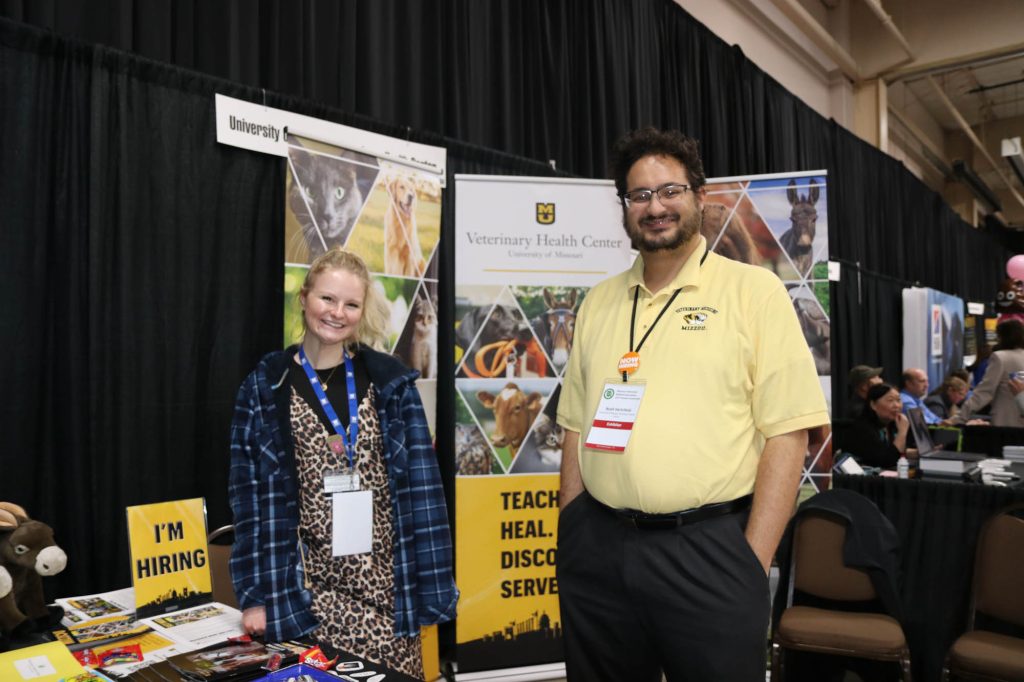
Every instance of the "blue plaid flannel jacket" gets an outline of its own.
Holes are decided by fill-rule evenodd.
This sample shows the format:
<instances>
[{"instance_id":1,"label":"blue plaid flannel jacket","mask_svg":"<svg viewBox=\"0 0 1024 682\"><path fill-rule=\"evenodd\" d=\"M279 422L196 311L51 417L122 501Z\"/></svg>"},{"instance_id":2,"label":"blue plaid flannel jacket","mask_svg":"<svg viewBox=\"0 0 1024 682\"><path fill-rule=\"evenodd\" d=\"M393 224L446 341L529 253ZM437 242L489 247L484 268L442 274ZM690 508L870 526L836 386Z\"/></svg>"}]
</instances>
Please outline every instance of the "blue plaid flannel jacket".
<instances>
[{"instance_id":1,"label":"blue plaid flannel jacket","mask_svg":"<svg viewBox=\"0 0 1024 682\"><path fill-rule=\"evenodd\" d=\"M267 609L267 640L284 640L306 634L319 625L309 608L311 597L304 588L298 545L299 498L288 405L290 397L286 379L296 347L266 355L240 387L232 422L229 495L234 517L235 539L229 568L241 609L262 605ZM378 405L396 527L394 580L395 584L395 635L418 636L420 626L447 621L454 618L458 593L453 578L451 541L443 492L430 435L415 383L416 373L388 355L361 346L370 378L378 393Z\"/></svg>"}]
</instances>

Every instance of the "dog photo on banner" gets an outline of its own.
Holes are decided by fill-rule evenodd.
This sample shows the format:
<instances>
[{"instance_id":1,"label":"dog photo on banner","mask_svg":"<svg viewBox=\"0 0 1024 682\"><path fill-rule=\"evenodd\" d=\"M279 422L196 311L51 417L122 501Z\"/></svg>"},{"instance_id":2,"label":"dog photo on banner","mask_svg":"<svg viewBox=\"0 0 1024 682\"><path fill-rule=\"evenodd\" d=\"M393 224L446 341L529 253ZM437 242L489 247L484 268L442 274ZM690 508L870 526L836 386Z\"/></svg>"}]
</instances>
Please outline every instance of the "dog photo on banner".
<instances>
[{"instance_id":1,"label":"dog photo on banner","mask_svg":"<svg viewBox=\"0 0 1024 682\"><path fill-rule=\"evenodd\" d=\"M297 296L310 262L331 248L342 247L359 255L366 263L390 308L387 349L420 374L419 390L429 416L435 412L437 367L437 253L440 238L441 190L440 177L356 151L289 134L285 229L285 344L295 343L301 336L301 318Z\"/></svg>"}]
</instances>

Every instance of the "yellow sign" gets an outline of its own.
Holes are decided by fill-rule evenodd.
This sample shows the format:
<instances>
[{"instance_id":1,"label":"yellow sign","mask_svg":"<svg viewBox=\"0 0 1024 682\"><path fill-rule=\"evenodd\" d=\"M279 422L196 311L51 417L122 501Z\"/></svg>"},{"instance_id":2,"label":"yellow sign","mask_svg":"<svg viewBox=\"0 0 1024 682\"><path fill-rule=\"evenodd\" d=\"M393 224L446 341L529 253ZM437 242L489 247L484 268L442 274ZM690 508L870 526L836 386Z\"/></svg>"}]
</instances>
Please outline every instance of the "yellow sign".
<instances>
[{"instance_id":1,"label":"yellow sign","mask_svg":"<svg viewBox=\"0 0 1024 682\"><path fill-rule=\"evenodd\" d=\"M496 665L512 665L514 660L523 660L526 652L543 662L561 660L561 629L558 605L558 588L555 572L559 476L550 474L515 476L456 476L456 513L458 532L456 536L457 582L461 593L456 624L461 667L465 658L475 670L486 660Z\"/></svg>"},{"instance_id":2,"label":"yellow sign","mask_svg":"<svg viewBox=\"0 0 1024 682\"><path fill-rule=\"evenodd\" d=\"M142 618L190 607L210 601L212 597L212 586L208 558L205 503L202 497L188 500L136 506L127 508L128 527L131 558L131 570L136 602L136 618Z\"/></svg>"},{"instance_id":3,"label":"yellow sign","mask_svg":"<svg viewBox=\"0 0 1024 682\"><path fill-rule=\"evenodd\" d=\"M432 625L428 626L421 626L421 645L424 680L437 680L441 678L439 654L439 648L438 631L437 625Z\"/></svg>"}]
</instances>

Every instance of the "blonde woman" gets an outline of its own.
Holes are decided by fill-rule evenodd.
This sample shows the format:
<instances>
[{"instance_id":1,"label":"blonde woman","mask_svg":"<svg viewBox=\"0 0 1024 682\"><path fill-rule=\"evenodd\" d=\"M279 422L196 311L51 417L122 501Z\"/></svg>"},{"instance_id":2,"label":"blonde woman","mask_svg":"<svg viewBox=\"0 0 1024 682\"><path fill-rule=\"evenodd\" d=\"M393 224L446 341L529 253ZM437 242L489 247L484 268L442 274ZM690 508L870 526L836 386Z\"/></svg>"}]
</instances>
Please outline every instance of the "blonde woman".
<instances>
[{"instance_id":1,"label":"blonde woman","mask_svg":"<svg viewBox=\"0 0 1024 682\"><path fill-rule=\"evenodd\" d=\"M443 492L426 420L415 385L416 374L391 356L373 349L384 342L387 308L360 257L336 248L313 261L299 295L305 331L300 345L266 355L240 387L232 428L229 490L236 532L230 567L246 631L273 641L304 636L419 678L423 677L418 627L452 619L458 594L452 576L451 545Z\"/></svg>"},{"instance_id":2,"label":"blonde woman","mask_svg":"<svg viewBox=\"0 0 1024 682\"><path fill-rule=\"evenodd\" d=\"M960 405L964 402L969 392L969 386L965 380L955 375L949 375L933 395L925 399L925 405L941 419L952 418L958 414Z\"/></svg>"}]
</instances>

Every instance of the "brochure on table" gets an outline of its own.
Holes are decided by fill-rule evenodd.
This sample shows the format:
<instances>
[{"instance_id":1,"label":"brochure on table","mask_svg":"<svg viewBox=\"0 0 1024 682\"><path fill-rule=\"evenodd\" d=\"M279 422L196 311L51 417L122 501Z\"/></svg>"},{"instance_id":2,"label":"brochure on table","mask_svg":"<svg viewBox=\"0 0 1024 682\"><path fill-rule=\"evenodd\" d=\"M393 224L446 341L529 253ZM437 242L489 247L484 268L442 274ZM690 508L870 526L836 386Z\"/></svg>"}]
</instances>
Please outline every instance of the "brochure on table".
<instances>
[{"instance_id":1,"label":"brochure on table","mask_svg":"<svg viewBox=\"0 0 1024 682\"><path fill-rule=\"evenodd\" d=\"M240 611L227 605L213 602L191 608L139 620L138 625L149 629L136 637L117 641L116 646L139 643L145 657L142 662L125 664L108 668L112 673L125 674L172 656L208 646L243 634ZM65 609L66 615L62 623L73 634L91 626L110 622L114 618L131 618L134 614L133 607L135 600L132 588L103 593L55 600Z\"/></svg>"},{"instance_id":2,"label":"brochure on table","mask_svg":"<svg viewBox=\"0 0 1024 682\"><path fill-rule=\"evenodd\" d=\"M60 641L43 644L0 653L0 680L7 682L27 681L32 682L54 682L82 674L86 671Z\"/></svg>"}]
</instances>

